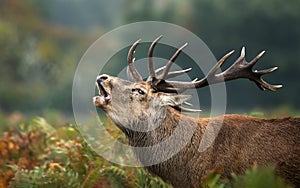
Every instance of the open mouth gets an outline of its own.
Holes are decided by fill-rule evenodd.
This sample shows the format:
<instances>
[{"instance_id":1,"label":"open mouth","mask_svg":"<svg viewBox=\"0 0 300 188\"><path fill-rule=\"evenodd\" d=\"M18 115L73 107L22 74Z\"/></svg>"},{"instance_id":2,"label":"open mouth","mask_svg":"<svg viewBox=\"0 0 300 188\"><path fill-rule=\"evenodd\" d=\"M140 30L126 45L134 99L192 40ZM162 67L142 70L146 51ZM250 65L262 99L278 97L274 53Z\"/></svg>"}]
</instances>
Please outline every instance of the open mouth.
<instances>
[{"instance_id":1,"label":"open mouth","mask_svg":"<svg viewBox=\"0 0 300 188\"><path fill-rule=\"evenodd\" d=\"M102 99L106 101L106 102L110 100L110 95L105 89L102 85L101 82L97 82L96 84L98 88L99 94L99 95L101 98Z\"/></svg>"}]
</instances>

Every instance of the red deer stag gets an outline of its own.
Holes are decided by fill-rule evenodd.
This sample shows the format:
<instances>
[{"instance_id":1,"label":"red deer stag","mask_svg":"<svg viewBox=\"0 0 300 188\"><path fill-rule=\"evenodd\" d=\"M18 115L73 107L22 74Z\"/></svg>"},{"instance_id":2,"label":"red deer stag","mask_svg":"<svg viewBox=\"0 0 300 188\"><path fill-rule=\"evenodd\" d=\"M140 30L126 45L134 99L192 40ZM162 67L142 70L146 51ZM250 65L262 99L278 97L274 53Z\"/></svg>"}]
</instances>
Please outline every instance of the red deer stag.
<instances>
[{"instance_id":1,"label":"red deer stag","mask_svg":"<svg viewBox=\"0 0 300 188\"><path fill-rule=\"evenodd\" d=\"M179 71L169 71L170 67L186 44L179 48L164 67L155 70L152 58L154 47L163 36L159 36L151 45L148 52L148 62L149 76L146 82L135 68L133 54L140 40L133 44L128 53L128 74L135 82L125 80L104 74L97 77L96 84L100 93L93 98L94 105L102 109L109 117L124 133L133 149L137 159L150 172L158 176L175 187L196 187L200 182L202 177L214 169L222 169L221 173L223 177L230 177L231 172L242 173L254 164L262 165L269 164L276 166L276 173L296 186L300 186L300 118L284 118L272 119L258 118L241 115L224 115L222 126L211 146L201 153L198 148L209 121L217 124L221 117L209 118L194 118L181 113L183 111L194 111L181 106L191 97L181 92L188 89L200 88L208 85L240 78L246 78L256 83L259 88L274 91L282 85L272 85L264 81L261 76L273 72L278 67L253 72L252 68L265 52L259 54L250 62L245 61L245 51L243 47L240 57L230 67L221 73L216 72L233 52L233 50L220 59L204 78L198 81L186 82L169 81L167 79L189 71L190 69ZM189 133L191 125L196 122L193 132L186 144L176 153L166 160L149 166L149 161L165 157L165 151L153 150L144 154L133 148L153 146L162 142L172 135L178 125L180 120L184 125L177 140L184 140ZM139 128L150 131L139 131ZM159 76L157 72L162 72Z\"/></svg>"}]
</instances>

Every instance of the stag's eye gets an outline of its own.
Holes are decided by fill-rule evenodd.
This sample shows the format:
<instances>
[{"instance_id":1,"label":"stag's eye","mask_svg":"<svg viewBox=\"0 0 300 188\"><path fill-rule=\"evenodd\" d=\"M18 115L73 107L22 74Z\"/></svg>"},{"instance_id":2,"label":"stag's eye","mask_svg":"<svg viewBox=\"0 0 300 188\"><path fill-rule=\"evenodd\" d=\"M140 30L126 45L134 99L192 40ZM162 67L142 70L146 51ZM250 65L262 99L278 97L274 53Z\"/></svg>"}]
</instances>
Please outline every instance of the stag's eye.
<instances>
[{"instance_id":1,"label":"stag's eye","mask_svg":"<svg viewBox=\"0 0 300 188\"><path fill-rule=\"evenodd\" d=\"M146 93L144 91L138 88L134 89L132 89L132 92L137 92L141 95L144 95Z\"/></svg>"},{"instance_id":2,"label":"stag's eye","mask_svg":"<svg viewBox=\"0 0 300 188\"><path fill-rule=\"evenodd\" d=\"M145 93L143 90L139 89L137 90L139 94L144 95Z\"/></svg>"}]
</instances>

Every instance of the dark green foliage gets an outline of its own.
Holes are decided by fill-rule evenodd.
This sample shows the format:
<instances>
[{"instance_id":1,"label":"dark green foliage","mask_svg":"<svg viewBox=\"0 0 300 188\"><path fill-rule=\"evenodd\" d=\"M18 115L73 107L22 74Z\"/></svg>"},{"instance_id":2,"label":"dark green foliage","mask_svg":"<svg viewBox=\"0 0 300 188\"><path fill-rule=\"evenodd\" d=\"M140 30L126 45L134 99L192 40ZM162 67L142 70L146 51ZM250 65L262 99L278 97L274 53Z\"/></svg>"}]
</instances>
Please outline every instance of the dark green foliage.
<instances>
[{"instance_id":1,"label":"dark green foliage","mask_svg":"<svg viewBox=\"0 0 300 188\"><path fill-rule=\"evenodd\" d=\"M281 178L275 175L275 171L274 167L270 166L263 166L259 167L254 167L250 169L247 169L245 173L242 175L238 175L232 172L232 176L231 180L226 179L222 179L219 174L218 171L214 171L204 178L202 178L202 180L201 184L203 188L264 188L268 187L273 188L289 188L293 187L291 186Z\"/></svg>"},{"instance_id":2,"label":"dark green foliage","mask_svg":"<svg viewBox=\"0 0 300 188\"><path fill-rule=\"evenodd\" d=\"M290 188L293 186L289 186L282 178L275 176L275 171L274 167L261 167L257 168L247 169L244 175L239 175L233 174L232 177L233 177L232 186L238 188L238 187L249 188L254 188L252 187L259 188L271 187L274 188Z\"/></svg>"},{"instance_id":3,"label":"dark green foliage","mask_svg":"<svg viewBox=\"0 0 300 188\"><path fill-rule=\"evenodd\" d=\"M80 184L80 179L78 173L72 171L71 169L67 171L64 171L60 166L56 169L49 169L48 170L46 166L38 166L31 170L25 169L17 169L16 167L16 172L14 177L10 182L8 187L11 188L39 188L41 187L46 188L67 187L72 188L76 188L81 187Z\"/></svg>"},{"instance_id":4,"label":"dark green foliage","mask_svg":"<svg viewBox=\"0 0 300 188\"><path fill-rule=\"evenodd\" d=\"M138 169L138 175L136 185L139 188L171 188L172 186L163 182L160 178L152 176L149 173L142 169Z\"/></svg>"},{"instance_id":5,"label":"dark green foliage","mask_svg":"<svg viewBox=\"0 0 300 188\"><path fill-rule=\"evenodd\" d=\"M221 178L220 171L219 169L216 169L211 172L211 173L204 177L202 177L201 186L201 187L206 188L224 188L225 186L225 184L223 183L221 183L220 176Z\"/></svg>"}]
</instances>

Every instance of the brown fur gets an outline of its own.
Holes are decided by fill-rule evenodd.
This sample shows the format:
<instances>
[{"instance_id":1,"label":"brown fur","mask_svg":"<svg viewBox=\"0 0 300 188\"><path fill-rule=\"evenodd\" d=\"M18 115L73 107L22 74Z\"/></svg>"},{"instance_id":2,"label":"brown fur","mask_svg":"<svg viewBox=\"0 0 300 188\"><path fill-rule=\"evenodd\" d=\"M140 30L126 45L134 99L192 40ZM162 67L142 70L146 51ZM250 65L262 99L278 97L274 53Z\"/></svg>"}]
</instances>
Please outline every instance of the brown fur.
<instances>
[{"instance_id":1,"label":"brown fur","mask_svg":"<svg viewBox=\"0 0 300 188\"><path fill-rule=\"evenodd\" d=\"M257 118L239 115L225 115L222 126L216 138L211 146L203 152L198 152L199 144L210 120L214 125L221 121L221 117L211 118L213 119L204 118L196 119L182 114L170 106L169 98L175 101L174 96L170 96L163 93L156 93L146 81L141 84L135 84L110 76L102 84L105 89L111 96L110 101L104 103L99 96L94 98L94 104L104 110L107 114L126 135L129 141L130 145L142 147L158 144L172 135L177 127L179 121L183 121L185 126L180 133L178 140L184 140L193 128L193 123L197 123L191 139L187 143L176 155L161 163L144 167L154 174L155 174L171 184L175 187L195 187L200 183L201 177L206 176L212 169L222 169L221 173L223 177L230 177L231 172L241 173L255 164L262 165L275 165L277 174L281 176L296 186L300 186L300 118L283 118L273 119ZM163 157L163 152L141 153L134 150L137 157L142 164L146 160ZM138 127L149 127L159 124L157 128L148 132L134 131L129 128ZM141 88L146 93L141 95L136 92L136 88Z\"/></svg>"},{"instance_id":2,"label":"brown fur","mask_svg":"<svg viewBox=\"0 0 300 188\"><path fill-rule=\"evenodd\" d=\"M225 115L223 125L219 133L212 146L202 153L198 152L198 148L202 134L208 122L208 119L199 119L198 127L195 132L190 143L179 153L172 159L156 166L147 167L150 171L166 180L176 187L192 187L200 182L201 177L208 174L213 169L221 168L223 177L230 177L231 172L242 173L247 169L251 167L255 164L262 165L270 164L276 166L276 171L278 174L296 185L300 185L300 135L300 118L263 119L256 118L238 115ZM171 117L176 118L183 115L174 116L177 112L170 109ZM166 122L166 126L176 120L170 120ZM159 168L167 169L167 172L160 172ZM218 121L218 118L214 118L213 121ZM186 117L188 122L189 117ZM170 128L168 131L172 131Z\"/></svg>"}]
</instances>

